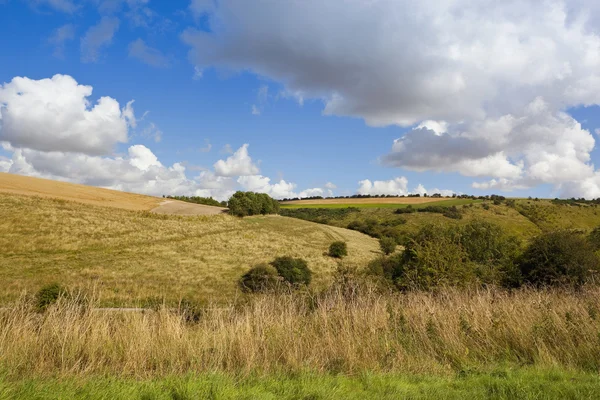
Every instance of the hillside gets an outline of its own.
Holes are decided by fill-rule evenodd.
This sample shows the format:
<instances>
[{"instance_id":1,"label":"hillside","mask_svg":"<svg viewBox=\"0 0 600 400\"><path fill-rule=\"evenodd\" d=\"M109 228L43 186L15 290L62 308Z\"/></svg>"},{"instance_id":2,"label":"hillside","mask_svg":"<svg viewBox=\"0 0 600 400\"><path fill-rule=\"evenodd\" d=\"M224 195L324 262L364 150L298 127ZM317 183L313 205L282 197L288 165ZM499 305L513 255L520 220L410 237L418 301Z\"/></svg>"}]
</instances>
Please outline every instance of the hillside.
<instances>
[{"instance_id":1,"label":"hillside","mask_svg":"<svg viewBox=\"0 0 600 400\"><path fill-rule=\"evenodd\" d=\"M379 207L358 207L349 203L341 203L334 206L291 206L282 208L282 213L288 216L344 228L349 227L363 231L369 231L376 236L380 235L397 237L399 241L415 233L426 224L451 225L463 225L474 220L484 220L499 225L508 233L526 241L543 232L565 229L572 229L588 232L600 225L600 209L597 204L559 203L549 200L514 199L497 205L490 201L481 201L459 204L453 203L453 200L418 205L414 205L413 209L431 205L446 207L456 207L460 215L458 219L449 218L440 213L430 212L399 213L402 206L391 208L383 204Z\"/></svg>"},{"instance_id":2,"label":"hillside","mask_svg":"<svg viewBox=\"0 0 600 400\"><path fill-rule=\"evenodd\" d=\"M242 273L255 263L271 261L276 256L287 255L305 258L314 272L316 285L324 284L337 265L336 261L323 255L331 241L340 239L348 242L349 251L348 264L363 265L375 256L378 248L376 241L358 232L277 216L240 219L226 215L184 217L98 206L60 199L0 193L0 248L5 249L0 254L0 280L3 284L0 304L16 299L22 291L32 292L49 283L56 282L68 287L81 286L89 289L94 286L104 305L136 305L150 299L165 298L169 301L176 301L183 297L206 302L227 300L236 294L236 283ZM142 208L143 202L136 205Z\"/></svg>"},{"instance_id":3,"label":"hillside","mask_svg":"<svg viewBox=\"0 0 600 400\"><path fill-rule=\"evenodd\" d=\"M6 173L0 173L0 193L7 193L58 199L71 201L98 206L118 208L128 210L151 211L163 214L188 215L208 215L221 213L225 209L221 208L188 203L174 200L166 200L161 198L89 186Z\"/></svg>"}]
</instances>

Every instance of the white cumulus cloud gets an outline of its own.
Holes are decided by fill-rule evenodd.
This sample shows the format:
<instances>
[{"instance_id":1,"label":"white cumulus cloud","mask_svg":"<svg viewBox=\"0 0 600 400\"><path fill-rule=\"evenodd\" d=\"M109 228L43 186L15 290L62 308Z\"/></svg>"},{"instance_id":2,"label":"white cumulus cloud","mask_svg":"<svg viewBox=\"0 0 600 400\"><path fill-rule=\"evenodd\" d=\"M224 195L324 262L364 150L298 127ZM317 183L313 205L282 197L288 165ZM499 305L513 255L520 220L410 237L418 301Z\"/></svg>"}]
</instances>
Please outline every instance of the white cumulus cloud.
<instances>
[{"instance_id":1,"label":"white cumulus cloud","mask_svg":"<svg viewBox=\"0 0 600 400\"><path fill-rule=\"evenodd\" d=\"M10 82L0 86L0 140L8 142L13 146L45 151L71 151L94 155L109 154L116 144L128 142L128 121L135 121L131 102L123 110L115 99L108 97L101 97L93 107L87 99L92 93L92 87L78 84L72 77L64 75L56 75L50 79L33 80L25 77L16 77Z\"/></svg>"},{"instance_id":2,"label":"white cumulus cloud","mask_svg":"<svg viewBox=\"0 0 600 400\"><path fill-rule=\"evenodd\" d=\"M236 152L225 160L219 160L214 164L214 168L217 175L224 176L240 176L257 175L259 172L259 168L253 162L248 152L248 144L245 144L236 151Z\"/></svg>"},{"instance_id":3,"label":"white cumulus cloud","mask_svg":"<svg viewBox=\"0 0 600 400\"><path fill-rule=\"evenodd\" d=\"M201 69L213 67L241 71L248 70L283 84L285 93L297 93L301 99L311 98L323 101L323 114L363 118L371 126L396 125L415 128L396 141L391 153L382 159L389 165L421 171L452 171L505 183L501 187L529 187L546 183L565 193L595 193L596 171L590 158L595 138L566 112L570 107L600 105L600 6L592 0L505 1L437 0L389 0L371 1L355 0L254 2L227 0L219 2L198 1L194 9L209 16L210 32L188 29L181 38L190 46L190 60Z\"/></svg>"}]
</instances>

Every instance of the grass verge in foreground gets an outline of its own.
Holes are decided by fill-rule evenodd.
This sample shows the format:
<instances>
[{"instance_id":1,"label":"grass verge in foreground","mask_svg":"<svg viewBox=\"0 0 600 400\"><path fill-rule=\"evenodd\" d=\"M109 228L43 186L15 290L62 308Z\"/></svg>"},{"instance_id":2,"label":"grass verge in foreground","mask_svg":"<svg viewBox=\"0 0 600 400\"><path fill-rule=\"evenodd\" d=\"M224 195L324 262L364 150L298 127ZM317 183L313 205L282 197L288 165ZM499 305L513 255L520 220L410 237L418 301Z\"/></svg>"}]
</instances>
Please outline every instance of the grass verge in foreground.
<instances>
[{"instance_id":1,"label":"grass verge in foreground","mask_svg":"<svg viewBox=\"0 0 600 400\"><path fill-rule=\"evenodd\" d=\"M600 378L595 374L553 370L518 369L514 370L498 370L487 373L460 374L450 377L371 374L364 374L357 376L301 374L288 376L276 375L237 378L221 374L190 375L179 377L167 377L151 380L138 380L107 377L32 379L13 381L0 377L0 399L216 399L363 399L367 398L388 399L495 399L585 399L600 398Z\"/></svg>"}]
</instances>

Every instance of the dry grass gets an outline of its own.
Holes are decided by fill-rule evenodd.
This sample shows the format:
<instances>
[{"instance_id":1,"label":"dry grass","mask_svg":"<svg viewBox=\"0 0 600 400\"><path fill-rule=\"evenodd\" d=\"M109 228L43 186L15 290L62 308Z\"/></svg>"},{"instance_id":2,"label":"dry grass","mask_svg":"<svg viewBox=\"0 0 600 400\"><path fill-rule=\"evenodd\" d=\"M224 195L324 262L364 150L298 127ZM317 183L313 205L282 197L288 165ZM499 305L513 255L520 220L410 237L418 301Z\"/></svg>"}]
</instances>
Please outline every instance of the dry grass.
<instances>
[{"instance_id":1,"label":"dry grass","mask_svg":"<svg viewBox=\"0 0 600 400\"><path fill-rule=\"evenodd\" d=\"M468 293L448 290L437 293L381 294L364 287L358 292L339 287L321 295L300 294L263 296L243 305L205 309L198 322L187 322L181 314L163 309L156 312L136 313L111 313L96 311L75 301L59 303L42 315L36 313L28 302L22 301L15 309L0 311L0 367L17 376L54 376L116 374L120 376L151 377L194 372L255 373L338 372L353 374L367 371L376 372L444 374L472 369L481 370L501 366L526 366L596 371L600 368L600 289L593 288L577 293L557 291L536 291L524 290L513 293L491 290Z\"/></svg>"},{"instance_id":2,"label":"dry grass","mask_svg":"<svg viewBox=\"0 0 600 400\"><path fill-rule=\"evenodd\" d=\"M435 202L439 202L445 200L452 200L452 198L413 197L395 197L393 198L354 198L326 199L304 200L287 201L281 204L288 205L317 205L340 204L346 204L350 205L355 204L421 204Z\"/></svg>"},{"instance_id":3,"label":"dry grass","mask_svg":"<svg viewBox=\"0 0 600 400\"><path fill-rule=\"evenodd\" d=\"M41 197L75 201L86 204L132 210L149 210L159 206L163 199L154 197L106 189L63 182L5 173L0 173L0 192L25 195L33 195Z\"/></svg>"},{"instance_id":4,"label":"dry grass","mask_svg":"<svg viewBox=\"0 0 600 400\"><path fill-rule=\"evenodd\" d=\"M0 304L15 300L24 291L32 292L49 283L57 282L67 287L98 287L101 302L106 305L136 305L139 300L151 297L165 298L169 301L177 301L183 297L199 301L213 301L229 299L235 295L237 289L236 282L243 272L256 263L270 261L277 256L286 255L305 258L314 272L317 286L326 284L338 264L324 254L332 240L348 241L349 255L345 262L352 265L363 266L376 255L377 241L356 232L283 217L258 217L239 219L225 215L181 217L93 206L61 200L5 194L0 194L0 279L2 284Z\"/></svg>"}]
</instances>

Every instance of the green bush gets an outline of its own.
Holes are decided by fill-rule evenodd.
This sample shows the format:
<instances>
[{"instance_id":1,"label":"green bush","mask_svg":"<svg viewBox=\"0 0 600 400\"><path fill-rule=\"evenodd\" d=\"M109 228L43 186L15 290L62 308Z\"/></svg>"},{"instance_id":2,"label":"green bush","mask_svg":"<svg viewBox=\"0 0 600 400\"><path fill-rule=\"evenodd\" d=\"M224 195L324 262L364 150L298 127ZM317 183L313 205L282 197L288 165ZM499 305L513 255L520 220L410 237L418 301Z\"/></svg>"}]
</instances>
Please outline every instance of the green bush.
<instances>
[{"instance_id":1,"label":"green bush","mask_svg":"<svg viewBox=\"0 0 600 400\"><path fill-rule=\"evenodd\" d=\"M341 220L351 214L360 212L360 209L355 207L350 207L346 208L333 209L321 208L298 208L300 209L282 208L279 215L301 219L324 224L328 224L332 221Z\"/></svg>"},{"instance_id":2,"label":"green bush","mask_svg":"<svg viewBox=\"0 0 600 400\"><path fill-rule=\"evenodd\" d=\"M282 277L287 282L291 284L310 284L312 277L312 273L308 266L306 261L300 258L294 258L287 256L282 257L278 257L270 263L277 271L278 275Z\"/></svg>"},{"instance_id":3,"label":"green bush","mask_svg":"<svg viewBox=\"0 0 600 400\"><path fill-rule=\"evenodd\" d=\"M396 239L393 238L388 236L386 236L379 239L379 244L380 248L385 255L388 255L394 252L396 249L397 244Z\"/></svg>"},{"instance_id":4,"label":"green bush","mask_svg":"<svg viewBox=\"0 0 600 400\"><path fill-rule=\"evenodd\" d=\"M40 311L45 311L48 307L56 302L60 298L66 295L66 290L60 285L56 283L42 287L36 294L35 299L36 308Z\"/></svg>"},{"instance_id":5,"label":"green bush","mask_svg":"<svg viewBox=\"0 0 600 400\"><path fill-rule=\"evenodd\" d=\"M246 192L238 191L228 200L228 206L230 214L241 217L256 215L277 214L280 210L280 206L278 202L266 194L262 193Z\"/></svg>"},{"instance_id":6,"label":"green bush","mask_svg":"<svg viewBox=\"0 0 600 400\"><path fill-rule=\"evenodd\" d=\"M401 254L375 260L369 266L369 271L373 274L382 276L392 281L399 289L430 289L440 286L467 286L483 284L501 285L511 287L518 286L521 280L519 271L515 264L515 260L520 250L520 242L513 237L506 235L500 227L485 221L472 221L464 226L425 225L406 242L405 249ZM384 239L380 239L380 244L385 253L383 246Z\"/></svg>"},{"instance_id":7,"label":"green bush","mask_svg":"<svg viewBox=\"0 0 600 400\"><path fill-rule=\"evenodd\" d=\"M263 264L259 264L253 267L240 278L239 285L243 292L265 292L274 289L279 281L278 272L274 267L265 263Z\"/></svg>"},{"instance_id":8,"label":"green bush","mask_svg":"<svg viewBox=\"0 0 600 400\"><path fill-rule=\"evenodd\" d=\"M588 278L600 270L600 261L594 252L594 248L584 236L570 231L557 231L540 235L532 241L518 261L519 268L525 282L537 286L567 286L578 287L585 283Z\"/></svg>"},{"instance_id":9,"label":"green bush","mask_svg":"<svg viewBox=\"0 0 600 400\"><path fill-rule=\"evenodd\" d=\"M597 251L600 250L600 226L593 229L588 236L588 240L593 248Z\"/></svg>"},{"instance_id":10,"label":"green bush","mask_svg":"<svg viewBox=\"0 0 600 400\"><path fill-rule=\"evenodd\" d=\"M347 251L347 246L346 242L342 241L337 241L332 243L329 247L328 254L331 257L338 258L342 258L346 256L347 256L348 252Z\"/></svg>"}]
</instances>

